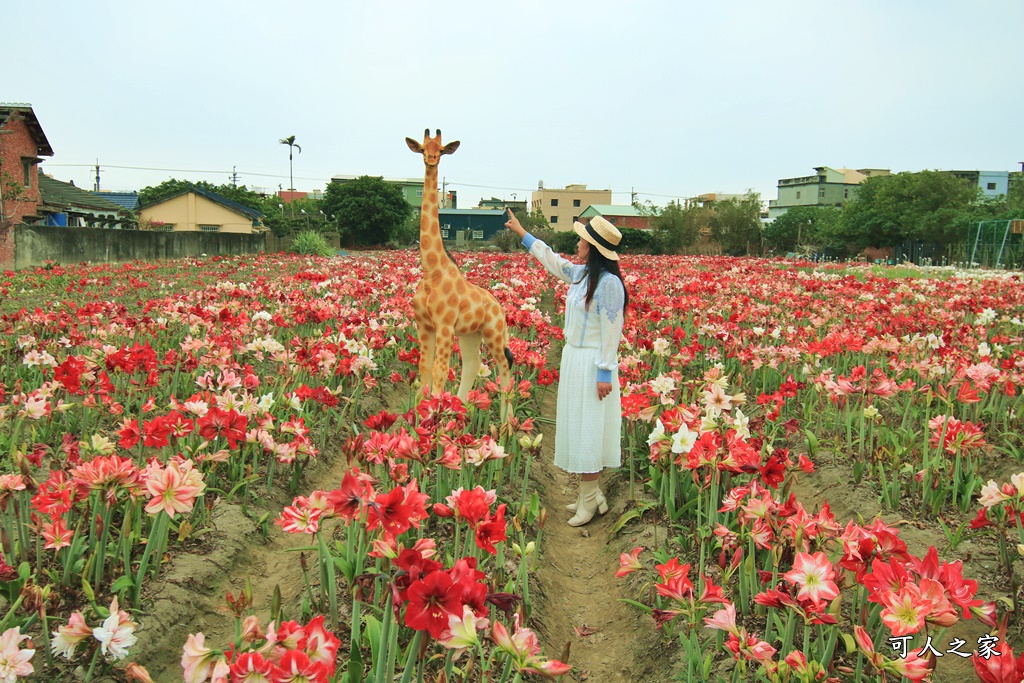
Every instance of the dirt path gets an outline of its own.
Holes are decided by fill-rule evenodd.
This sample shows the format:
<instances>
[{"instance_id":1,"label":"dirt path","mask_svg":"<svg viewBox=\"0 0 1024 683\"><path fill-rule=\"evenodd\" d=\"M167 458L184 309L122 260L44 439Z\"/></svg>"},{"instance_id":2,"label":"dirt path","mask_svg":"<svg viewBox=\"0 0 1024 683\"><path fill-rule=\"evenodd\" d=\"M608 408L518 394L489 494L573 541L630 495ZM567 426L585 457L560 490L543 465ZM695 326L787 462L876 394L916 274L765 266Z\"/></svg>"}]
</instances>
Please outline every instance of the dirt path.
<instances>
[{"instance_id":1,"label":"dirt path","mask_svg":"<svg viewBox=\"0 0 1024 683\"><path fill-rule=\"evenodd\" d=\"M540 566L535 576L542 597L533 614L548 655L557 657L565 643L570 643L569 663L574 667L571 677L577 680L623 683L638 681L657 683L671 680L671 647L663 643L650 617L620 600L624 598L635 598L624 580L615 577L619 553L644 543L648 530L637 526L632 534L626 532L609 542L610 529L628 506L628 483L618 474L602 476L601 484L609 503L608 513L577 529L565 524L572 515L564 506L576 500L577 478L553 466L555 425L543 423L544 436L541 462L535 465L533 484L538 487L548 517L544 531ZM554 419L556 394L549 390L543 409L543 416ZM594 631L582 637L577 630Z\"/></svg>"},{"instance_id":2,"label":"dirt path","mask_svg":"<svg viewBox=\"0 0 1024 683\"><path fill-rule=\"evenodd\" d=\"M291 550L312 544L312 537L302 534L289 534L272 525L269 539L264 539L256 522L243 514L237 505L218 506L214 521L216 529L212 552L204 554L178 554L154 596L154 603L145 621L146 628L139 633L138 661L146 666L156 682L181 681L181 648L190 633L204 632L209 647L226 647L234 637L234 618L224 608L226 591L239 596L248 578L251 584L255 610L265 628L275 588L280 587L282 607L287 618L298 618L305 585L302 576L299 553ZM336 454L328 454L310 468L305 482L300 485L300 495L315 489L336 489L347 467L345 459ZM292 499L276 489L261 508L271 512L271 520ZM307 554L315 596L318 579L315 551ZM333 524L328 523L328 534L333 530ZM341 605L343 614L349 610Z\"/></svg>"}]
</instances>

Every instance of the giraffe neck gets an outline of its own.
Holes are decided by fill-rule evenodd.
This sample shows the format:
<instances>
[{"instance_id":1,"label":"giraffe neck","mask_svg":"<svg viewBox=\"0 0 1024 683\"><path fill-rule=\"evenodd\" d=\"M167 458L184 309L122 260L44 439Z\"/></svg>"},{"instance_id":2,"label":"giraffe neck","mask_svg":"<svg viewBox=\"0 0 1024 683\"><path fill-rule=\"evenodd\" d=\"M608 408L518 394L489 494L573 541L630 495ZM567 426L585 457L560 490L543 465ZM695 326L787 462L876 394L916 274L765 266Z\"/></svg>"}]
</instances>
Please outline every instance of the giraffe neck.
<instances>
[{"instance_id":1,"label":"giraffe neck","mask_svg":"<svg viewBox=\"0 0 1024 683\"><path fill-rule=\"evenodd\" d=\"M421 209L420 238L421 263L424 273L433 272L442 264L446 263L448 259L444 249L439 224L437 182L438 171L436 165L426 165L425 177ZM428 259L428 254L434 254L437 259ZM431 268L430 261L438 265Z\"/></svg>"}]
</instances>

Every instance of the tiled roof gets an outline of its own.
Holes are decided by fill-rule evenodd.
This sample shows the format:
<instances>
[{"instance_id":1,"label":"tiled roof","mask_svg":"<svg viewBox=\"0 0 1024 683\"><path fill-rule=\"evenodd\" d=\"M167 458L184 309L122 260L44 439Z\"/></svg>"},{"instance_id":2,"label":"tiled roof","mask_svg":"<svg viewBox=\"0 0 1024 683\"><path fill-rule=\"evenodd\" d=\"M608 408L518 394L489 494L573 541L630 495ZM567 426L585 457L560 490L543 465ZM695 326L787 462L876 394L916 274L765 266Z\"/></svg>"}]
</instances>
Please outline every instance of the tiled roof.
<instances>
[{"instance_id":1,"label":"tiled roof","mask_svg":"<svg viewBox=\"0 0 1024 683\"><path fill-rule=\"evenodd\" d=\"M91 193L96 196L117 204L128 210L134 211L139 208L139 198L137 192L112 192L102 191Z\"/></svg>"},{"instance_id":2,"label":"tiled roof","mask_svg":"<svg viewBox=\"0 0 1024 683\"><path fill-rule=\"evenodd\" d=\"M91 192L80 189L70 183L63 182L39 173L38 178L39 190L43 208L81 208L118 213L123 211L123 206L97 196Z\"/></svg>"},{"instance_id":3,"label":"tiled roof","mask_svg":"<svg viewBox=\"0 0 1024 683\"><path fill-rule=\"evenodd\" d=\"M30 104L24 103L0 103L0 128L4 127L9 119L15 114L23 117L26 126L30 132L37 147L37 154L44 156L53 156L53 151Z\"/></svg>"},{"instance_id":4,"label":"tiled roof","mask_svg":"<svg viewBox=\"0 0 1024 683\"><path fill-rule=\"evenodd\" d=\"M147 208L186 194L192 192L249 218L255 220L263 216L263 213L241 204L227 199L221 196L194 186L190 186L189 190L184 190L161 200L147 204Z\"/></svg>"}]
</instances>

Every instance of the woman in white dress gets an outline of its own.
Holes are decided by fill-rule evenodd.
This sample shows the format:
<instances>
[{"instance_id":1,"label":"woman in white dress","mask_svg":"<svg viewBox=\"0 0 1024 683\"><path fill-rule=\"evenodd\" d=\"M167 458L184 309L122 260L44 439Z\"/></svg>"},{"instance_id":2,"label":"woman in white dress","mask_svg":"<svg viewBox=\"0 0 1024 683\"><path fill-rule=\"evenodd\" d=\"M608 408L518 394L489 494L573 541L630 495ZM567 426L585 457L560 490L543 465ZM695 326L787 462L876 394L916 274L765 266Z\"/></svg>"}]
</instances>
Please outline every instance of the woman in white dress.
<instances>
[{"instance_id":1,"label":"woman in white dress","mask_svg":"<svg viewBox=\"0 0 1024 683\"><path fill-rule=\"evenodd\" d=\"M609 222L598 215L586 225L576 222L573 228L580 237L576 254L583 264L576 264L556 254L548 245L529 234L509 209L510 219L505 225L522 239L525 247L553 275L571 284L567 293L564 331L565 343L561 358L556 420L555 465L567 471L582 475L577 503L567 507L576 514L567 522L572 526L586 525L597 513L604 514L608 508L599 480L602 469L620 467L621 403L618 378L618 351L628 297L621 275L617 250L622 234Z\"/></svg>"}]
</instances>

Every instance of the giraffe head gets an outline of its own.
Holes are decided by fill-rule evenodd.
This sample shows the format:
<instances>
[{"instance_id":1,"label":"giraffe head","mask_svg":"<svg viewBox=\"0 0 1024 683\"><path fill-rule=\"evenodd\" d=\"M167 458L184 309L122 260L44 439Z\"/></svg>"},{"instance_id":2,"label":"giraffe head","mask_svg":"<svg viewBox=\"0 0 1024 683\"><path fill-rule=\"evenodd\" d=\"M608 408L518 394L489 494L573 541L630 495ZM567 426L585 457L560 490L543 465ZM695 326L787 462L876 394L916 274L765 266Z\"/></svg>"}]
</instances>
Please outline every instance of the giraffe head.
<instances>
[{"instance_id":1,"label":"giraffe head","mask_svg":"<svg viewBox=\"0 0 1024 683\"><path fill-rule=\"evenodd\" d=\"M412 151L423 155L424 161L427 166L437 166L442 155L454 153L460 145L460 141L455 141L442 146L441 139L441 130L436 130L436 137L431 138L429 134L429 129L425 129L423 144L417 142L411 138L406 138L407 144Z\"/></svg>"}]
</instances>

